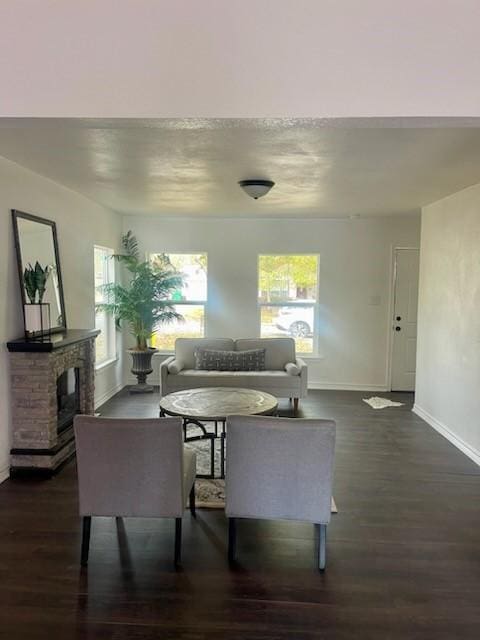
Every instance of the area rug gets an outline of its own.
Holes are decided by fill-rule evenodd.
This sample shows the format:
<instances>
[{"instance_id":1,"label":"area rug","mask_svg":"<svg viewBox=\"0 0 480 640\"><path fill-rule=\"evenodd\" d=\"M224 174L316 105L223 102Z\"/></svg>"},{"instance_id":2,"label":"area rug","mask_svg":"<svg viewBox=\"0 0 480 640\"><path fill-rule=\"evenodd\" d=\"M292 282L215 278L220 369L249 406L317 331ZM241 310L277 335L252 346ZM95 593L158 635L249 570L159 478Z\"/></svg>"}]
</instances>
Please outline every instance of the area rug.
<instances>
[{"instance_id":1,"label":"area rug","mask_svg":"<svg viewBox=\"0 0 480 640\"><path fill-rule=\"evenodd\" d=\"M381 409L389 407L393 407L404 406L404 403L396 402L392 401L388 399L374 396L367 399L362 400L374 409Z\"/></svg>"},{"instance_id":2,"label":"area rug","mask_svg":"<svg viewBox=\"0 0 480 640\"><path fill-rule=\"evenodd\" d=\"M212 509L225 509L225 481L222 479L213 479L197 478L195 485L196 503L197 508ZM197 455L197 473L206 474L210 472L210 441L196 441L194 442L186 443L186 446L194 450ZM215 440L215 463L216 473L219 474L220 470L220 440ZM332 496L331 512L335 514L339 511Z\"/></svg>"}]
</instances>

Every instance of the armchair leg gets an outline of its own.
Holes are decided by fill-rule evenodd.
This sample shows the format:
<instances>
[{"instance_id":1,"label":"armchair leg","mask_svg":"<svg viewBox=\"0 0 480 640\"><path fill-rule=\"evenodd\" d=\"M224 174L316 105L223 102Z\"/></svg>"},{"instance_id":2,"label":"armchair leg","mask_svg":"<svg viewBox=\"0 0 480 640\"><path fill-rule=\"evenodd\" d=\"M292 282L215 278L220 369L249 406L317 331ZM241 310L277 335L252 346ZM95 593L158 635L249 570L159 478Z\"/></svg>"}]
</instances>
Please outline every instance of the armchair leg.
<instances>
[{"instance_id":1,"label":"armchair leg","mask_svg":"<svg viewBox=\"0 0 480 640\"><path fill-rule=\"evenodd\" d=\"M190 492L189 497L189 506L192 517L196 517L196 512L195 491L195 483L194 483Z\"/></svg>"},{"instance_id":2,"label":"armchair leg","mask_svg":"<svg viewBox=\"0 0 480 640\"><path fill-rule=\"evenodd\" d=\"M320 571L324 571L326 566L326 538L327 524L319 524L315 526L318 528L318 567Z\"/></svg>"},{"instance_id":3,"label":"armchair leg","mask_svg":"<svg viewBox=\"0 0 480 640\"><path fill-rule=\"evenodd\" d=\"M175 518L175 541L174 562L175 566L179 566L181 562L181 549L182 527L182 518Z\"/></svg>"},{"instance_id":4,"label":"armchair leg","mask_svg":"<svg viewBox=\"0 0 480 640\"><path fill-rule=\"evenodd\" d=\"M228 518L228 559L231 564L235 561L236 549L236 518Z\"/></svg>"},{"instance_id":5,"label":"armchair leg","mask_svg":"<svg viewBox=\"0 0 480 640\"><path fill-rule=\"evenodd\" d=\"M294 398L294 411L296 412L298 410L299 402L299 398L295 397L297 398Z\"/></svg>"},{"instance_id":6,"label":"armchair leg","mask_svg":"<svg viewBox=\"0 0 480 640\"><path fill-rule=\"evenodd\" d=\"M88 562L89 550L90 539L91 529L91 516L85 516L82 520L82 535L81 558L81 566L87 566Z\"/></svg>"}]
</instances>

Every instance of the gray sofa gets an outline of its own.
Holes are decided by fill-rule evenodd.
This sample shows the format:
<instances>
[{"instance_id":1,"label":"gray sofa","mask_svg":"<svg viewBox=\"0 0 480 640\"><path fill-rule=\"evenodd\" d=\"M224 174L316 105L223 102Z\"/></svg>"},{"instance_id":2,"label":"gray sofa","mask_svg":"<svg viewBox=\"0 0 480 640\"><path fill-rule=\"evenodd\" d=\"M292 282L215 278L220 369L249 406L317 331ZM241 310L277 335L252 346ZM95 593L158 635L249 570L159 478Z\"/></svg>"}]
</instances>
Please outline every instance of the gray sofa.
<instances>
[{"instance_id":1,"label":"gray sofa","mask_svg":"<svg viewBox=\"0 0 480 640\"><path fill-rule=\"evenodd\" d=\"M299 399L307 396L307 364L295 355L295 341L291 338L219 339L211 338L196 339L178 338L175 345L175 355L163 361L160 366L160 392L162 397L170 392L201 387L236 387L249 388L266 392L278 397L294 398L296 407ZM209 349L232 351L242 351L256 349L265 349L265 371L224 371L196 370L194 352L197 347Z\"/></svg>"}]
</instances>

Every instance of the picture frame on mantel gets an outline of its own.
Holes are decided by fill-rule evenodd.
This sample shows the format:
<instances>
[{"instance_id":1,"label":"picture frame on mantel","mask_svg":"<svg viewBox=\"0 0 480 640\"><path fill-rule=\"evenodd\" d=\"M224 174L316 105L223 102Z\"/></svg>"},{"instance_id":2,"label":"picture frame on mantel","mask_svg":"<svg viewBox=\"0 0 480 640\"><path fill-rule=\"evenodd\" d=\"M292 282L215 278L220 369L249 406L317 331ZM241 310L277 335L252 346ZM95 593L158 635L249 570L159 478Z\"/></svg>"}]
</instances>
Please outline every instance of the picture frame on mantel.
<instances>
[{"instance_id":1,"label":"picture frame on mantel","mask_svg":"<svg viewBox=\"0 0 480 640\"><path fill-rule=\"evenodd\" d=\"M38 216L13 209L12 214L13 228L24 323L26 338L35 340L48 338L52 334L64 333L67 327L62 276L58 245L56 222ZM32 305L32 300L27 298L27 293L25 283L25 269L34 268L37 262L42 269L48 268L48 276L43 294L44 298L33 304L39 306L41 314L42 308L48 305L49 314L49 326L44 326L43 322L39 325L28 330L26 308Z\"/></svg>"}]
</instances>

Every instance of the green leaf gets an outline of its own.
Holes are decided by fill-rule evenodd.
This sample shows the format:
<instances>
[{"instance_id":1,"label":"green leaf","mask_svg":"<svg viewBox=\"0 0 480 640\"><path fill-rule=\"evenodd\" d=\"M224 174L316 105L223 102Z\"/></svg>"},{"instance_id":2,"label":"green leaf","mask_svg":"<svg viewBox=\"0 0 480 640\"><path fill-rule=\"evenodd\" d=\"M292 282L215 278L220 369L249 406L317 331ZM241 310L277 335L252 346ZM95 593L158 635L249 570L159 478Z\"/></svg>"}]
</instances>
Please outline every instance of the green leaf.
<instances>
[{"instance_id":1,"label":"green leaf","mask_svg":"<svg viewBox=\"0 0 480 640\"><path fill-rule=\"evenodd\" d=\"M36 281L35 272L29 263L29 267L25 268L24 272L23 277L24 284L27 295L31 303L34 304L36 299L37 285Z\"/></svg>"},{"instance_id":2,"label":"green leaf","mask_svg":"<svg viewBox=\"0 0 480 640\"><path fill-rule=\"evenodd\" d=\"M124 321L128 326L130 331L136 340L138 348L147 349L147 343L157 326L175 320L183 320L182 316L175 311L170 302L175 292L181 288L184 282L184 276L173 267L168 258L152 263L140 260L137 240L130 230L122 238L122 245L127 254L115 254L114 258L124 266L130 275L127 285L115 283L105 285L99 288L105 298L106 302L96 306L97 310L105 311L113 316L118 328Z\"/></svg>"}]
</instances>

